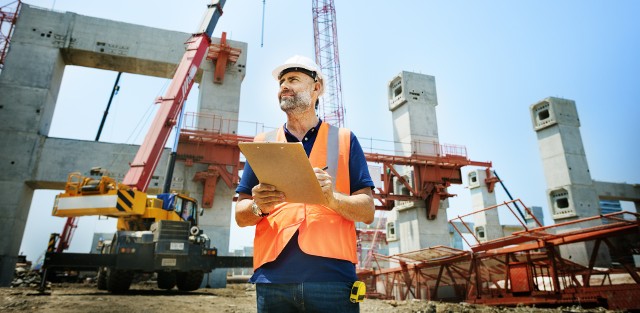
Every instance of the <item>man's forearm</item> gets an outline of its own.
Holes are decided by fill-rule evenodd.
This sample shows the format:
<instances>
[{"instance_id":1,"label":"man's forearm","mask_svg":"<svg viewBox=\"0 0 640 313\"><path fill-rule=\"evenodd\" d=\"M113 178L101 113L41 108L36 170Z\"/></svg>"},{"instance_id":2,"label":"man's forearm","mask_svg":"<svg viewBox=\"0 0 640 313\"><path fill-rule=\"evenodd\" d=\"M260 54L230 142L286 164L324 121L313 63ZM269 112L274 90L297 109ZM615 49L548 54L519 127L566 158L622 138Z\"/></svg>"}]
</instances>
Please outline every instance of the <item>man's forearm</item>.
<instances>
[{"instance_id":1,"label":"man's forearm","mask_svg":"<svg viewBox=\"0 0 640 313\"><path fill-rule=\"evenodd\" d=\"M242 227L255 225L259 222L262 217L256 216L253 212L251 207L253 200L249 195L240 194L237 203L236 201L235 214L235 219L238 226Z\"/></svg>"},{"instance_id":2,"label":"man's forearm","mask_svg":"<svg viewBox=\"0 0 640 313\"><path fill-rule=\"evenodd\" d=\"M369 225L374 219L375 209L372 194L370 188L364 188L351 195L346 195L336 192L334 194L335 201L331 201L329 207L347 219L357 222L363 222Z\"/></svg>"},{"instance_id":3,"label":"man's forearm","mask_svg":"<svg viewBox=\"0 0 640 313\"><path fill-rule=\"evenodd\" d=\"M345 218L357 222L363 222L369 224L373 222L375 210L372 193L370 188L364 188L351 195L346 195L336 192L333 193L335 199L329 203L329 207ZM235 215L236 223L241 227L256 225L262 218L253 214L251 206L254 201L250 195L240 194L236 204Z\"/></svg>"}]
</instances>

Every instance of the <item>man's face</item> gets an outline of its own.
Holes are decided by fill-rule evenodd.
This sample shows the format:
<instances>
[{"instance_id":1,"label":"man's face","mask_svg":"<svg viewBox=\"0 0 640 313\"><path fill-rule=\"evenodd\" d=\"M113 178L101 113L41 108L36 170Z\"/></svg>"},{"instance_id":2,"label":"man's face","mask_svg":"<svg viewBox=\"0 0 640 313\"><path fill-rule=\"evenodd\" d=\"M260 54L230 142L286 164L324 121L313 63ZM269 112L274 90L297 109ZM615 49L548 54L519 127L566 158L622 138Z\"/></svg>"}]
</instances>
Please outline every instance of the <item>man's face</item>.
<instances>
[{"instance_id":1,"label":"man's face","mask_svg":"<svg viewBox=\"0 0 640 313\"><path fill-rule=\"evenodd\" d=\"M281 109L285 112L302 112L307 110L312 105L312 95L316 84L312 78L305 74L298 72L289 72L282 76L280 80L280 88L278 93L278 97Z\"/></svg>"}]
</instances>

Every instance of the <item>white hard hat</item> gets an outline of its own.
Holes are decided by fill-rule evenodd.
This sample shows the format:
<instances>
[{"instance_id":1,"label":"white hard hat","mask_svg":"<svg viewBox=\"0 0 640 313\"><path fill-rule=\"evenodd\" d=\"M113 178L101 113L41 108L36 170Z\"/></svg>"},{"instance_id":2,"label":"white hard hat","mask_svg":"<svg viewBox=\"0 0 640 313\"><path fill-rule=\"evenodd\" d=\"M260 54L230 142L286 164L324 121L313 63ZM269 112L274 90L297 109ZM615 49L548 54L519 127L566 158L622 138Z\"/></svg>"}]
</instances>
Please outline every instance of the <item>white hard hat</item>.
<instances>
[{"instance_id":1,"label":"white hard hat","mask_svg":"<svg viewBox=\"0 0 640 313\"><path fill-rule=\"evenodd\" d=\"M284 72L282 71L289 70L285 72L296 71L302 72L310 76L317 81L322 81L323 79L322 73L318 65L313 61L309 58L302 56L298 55L294 55L288 59L281 65L275 68L272 72L273 77L278 81Z\"/></svg>"}]
</instances>

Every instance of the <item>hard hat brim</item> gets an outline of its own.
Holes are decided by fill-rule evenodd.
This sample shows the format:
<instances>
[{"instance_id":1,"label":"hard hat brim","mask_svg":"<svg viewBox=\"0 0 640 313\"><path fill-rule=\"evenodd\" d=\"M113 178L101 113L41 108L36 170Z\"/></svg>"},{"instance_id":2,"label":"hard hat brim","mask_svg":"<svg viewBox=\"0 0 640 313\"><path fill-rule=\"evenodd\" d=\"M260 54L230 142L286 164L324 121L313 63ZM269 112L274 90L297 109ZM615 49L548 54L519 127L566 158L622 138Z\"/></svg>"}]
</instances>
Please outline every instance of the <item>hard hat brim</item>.
<instances>
[{"instance_id":1,"label":"hard hat brim","mask_svg":"<svg viewBox=\"0 0 640 313\"><path fill-rule=\"evenodd\" d=\"M316 69L304 64L298 63L288 63L279 66L275 68L272 72L272 76L273 76L275 80L279 80L280 73L286 69L291 68L297 67L305 69L311 72L316 72L317 78L322 81L322 73L318 71Z\"/></svg>"}]
</instances>

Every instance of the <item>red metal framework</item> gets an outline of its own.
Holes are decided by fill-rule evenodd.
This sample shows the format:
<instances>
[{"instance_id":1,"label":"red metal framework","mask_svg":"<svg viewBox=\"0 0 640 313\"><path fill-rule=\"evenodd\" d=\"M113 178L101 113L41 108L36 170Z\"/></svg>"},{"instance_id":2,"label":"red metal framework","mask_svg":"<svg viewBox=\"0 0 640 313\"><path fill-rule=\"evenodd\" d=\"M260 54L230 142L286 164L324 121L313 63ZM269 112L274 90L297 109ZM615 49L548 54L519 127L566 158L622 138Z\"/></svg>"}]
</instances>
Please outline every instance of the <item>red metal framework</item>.
<instances>
[{"instance_id":1,"label":"red metal framework","mask_svg":"<svg viewBox=\"0 0 640 313\"><path fill-rule=\"evenodd\" d=\"M438 292L438 286L443 282L456 284L463 281L468 267L458 265L454 262L470 260L470 252L443 246L435 246L430 248L389 256L376 254L374 260L377 269L366 269L357 271L359 279L367 283L367 296L371 298L394 299L404 300L409 298L418 299L435 299ZM395 265L389 268L388 264Z\"/></svg>"},{"instance_id":2,"label":"red metal framework","mask_svg":"<svg viewBox=\"0 0 640 313\"><path fill-rule=\"evenodd\" d=\"M473 303L489 305L514 306L518 305L553 306L564 305L601 306L611 309L640 309L640 269L634 265L632 254L640 255L640 213L618 212L544 227L528 228L522 224L524 230L503 238L470 246L472 251L464 251L440 246L391 256L376 255L376 262L390 262L393 267L381 269L370 269L358 272L360 279L366 281L372 297L405 299L409 298ZM560 252L573 244L583 244L589 248L590 257L589 264L579 264L561 256ZM603 245L607 246L613 266L598 267L600 251ZM485 210L513 204L520 200L514 200ZM449 223L460 222L466 228L465 223L460 216Z\"/></svg>"},{"instance_id":3,"label":"red metal framework","mask_svg":"<svg viewBox=\"0 0 640 313\"><path fill-rule=\"evenodd\" d=\"M223 32L219 43L211 44L208 51L207 58L208 60L212 60L215 64L214 83L218 84L222 84L224 80L224 75L228 64L232 64L236 63L241 54L242 50L238 48L231 47L227 42L226 36L226 32Z\"/></svg>"},{"instance_id":4,"label":"red metal framework","mask_svg":"<svg viewBox=\"0 0 640 313\"><path fill-rule=\"evenodd\" d=\"M237 142L250 141L254 140L252 136L235 135L235 131L238 127L239 121L227 119L214 115L186 113L183 126L180 135L176 158L184 162L188 166L198 163L207 165L207 170L196 173L192 180L202 182L204 186L202 204L206 208L212 208L217 183L220 177L229 188L235 188L239 181L238 171L244 167L240 160L240 152Z\"/></svg>"},{"instance_id":5,"label":"red metal framework","mask_svg":"<svg viewBox=\"0 0 640 313\"><path fill-rule=\"evenodd\" d=\"M387 155L375 153L364 153L368 162L379 163L383 165L382 178L383 188L377 188L374 196L381 204L376 209L383 210L392 210L396 205L395 201L418 201L423 202L426 209L428 219L436 219L440 201L456 195L448 193L446 188L454 184L462 184L461 168L465 166L478 166L490 168L492 162L482 162L469 160L466 155L466 149L460 146L431 143L434 147L429 150L437 153L433 155L422 155L416 153L410 156ZM395 168L400 165L413 167L411 178L401 175ZM395 193L394 182L401 184L403 192ZM413 145L423 147L428 144L423 143L417 144Z\"/></svg>"},{"instance_id":6,"label":"red metal framework","mask_svg":"<svg viewBox=\"0 0 640 313\"><path fill-rule=\"evenodd\" d=\"M15 24L17 20L21 5L21 1L19 0L5 5L0 7L0 72L4 65L5 58L8 52L9 47Z\"/></svg>"},{"instance_id":7,"label":"red metal framework","mask_svg":"<svg viewBox=\"0 0 640 313\"><path fill-rule=\"evenodd\" d=\"M318 109L319 114L325 122L336 126L343 127L344 123L345 109L342 102L342 93L340 67L336 15L335 8L333 0L312 0L312 6L315 52L315 56L316 62L320 67L324 76L324 85L325 91Z\"/></svg>"},{"instance_id":8,"label":"red metal framework","mask_svg":"<svg viewBox=\"0 0 640 313\"><path fill-rule=\"evenodd\" d=\"M374 254L377 254L378 249L381 244L387 244L386 235L386 223L387 219L379 216L375 228L356 228L356 230L358 241L358 260L360 260L359 265L360 268L370 268L374 258ZM362 255L364 251L366 251L366 255Z\"/></svg>"},{"instance_id":9,"label":"red metal framework","mask_svg":"<svg viewBox=\"0 0 640 313\"><path fill-rule=\"evenodd\" d=\"M420 149L416 148L412 156L400 156L375 153L365 153L366 161L381 164L383 168L381 179L384 187L375 189L374 197L380 204L375 207L379 210L390 210L397 205L396 201L417 202L416 206L425 207L429 219L436 219L440 201L456 195L447 192L446 188L453 184L462 184L461 166L480 166L490 168L491 162L472 161L467 158L466 149L462 146L433 143L413 142L412 146L425 148L429 151L435 151L434 155L420 155ZM243 141L252 141L253 136L244 136L235 134L239 121L227 119L214 115L187 113L185 117L185 124L182 129L178 148L177 157L188 165L195 163L208 164L209 170L200 173L193 179L202 181L205 185L205 198L202 202L204 207L212 205L217 178L221 176L231 189L238 182L238 171L243 168L239 160L240 153L236 143ZM395 166L408 166L413 168L411 178L401 175ZM394 183L403 186L401 193L396 193ZM257 123L252 123L256 134L265 128L259 129Z\"/></svg>"}]
</instances>

